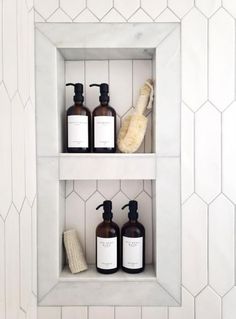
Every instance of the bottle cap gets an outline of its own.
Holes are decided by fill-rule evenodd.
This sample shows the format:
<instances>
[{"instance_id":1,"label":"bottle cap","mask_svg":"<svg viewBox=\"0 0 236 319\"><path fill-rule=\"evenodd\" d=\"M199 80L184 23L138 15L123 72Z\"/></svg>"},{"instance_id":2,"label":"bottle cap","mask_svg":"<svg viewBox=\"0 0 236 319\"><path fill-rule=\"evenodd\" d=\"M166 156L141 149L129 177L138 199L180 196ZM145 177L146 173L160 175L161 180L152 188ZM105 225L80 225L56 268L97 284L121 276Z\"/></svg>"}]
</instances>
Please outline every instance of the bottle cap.
<instances>
[{"instance_id":1,"label":"bottle cap","mask_svg":"<svg viewBox=\"0 0 236 319\"><path fill-rule=\"evenodd\" d=\"M129 218L131 220L137 220L138 218L138 211L137 213L138 207L138 202L134 200L130 200L128 204L125 205L121 208L123 209L127 207L129 207L128 219Z\"/></svg>"},{"instance_id":2,"label":"bottle cap","mask_svg":"<svg viewBox=\"0 0 236 319\"><path fill-rule=\"evenodd\" d=\"M104 220L108 220L112 219L113 215L112 210L112 202L110 200L106 200L103 202L104 203L96 207L96 211L97 210L101 207L105 208L104 209L103 218Z\"/></svg>"},{"instance_id":3,"label":"bottle cap","mask_svg":"<svg viewBox=\"0 0 236 319\"><path fill-rule=\"evenodd\" d=\"M101 104L108 104L110 99L108 93L109 95L109 85L106 83L102 83L100 84L90 84L90 88L91 87L95 86L100 87L100 95L99 100Z\"/></svg>"},{"instance_id":4,"label":"bottle cap","mask_svg":"<svg viewBox=\"0 0 236 319\"><path fill-rule=\"evenodd\" d=\"M66 86L74 86L74 92L75 94L73 98L74 100L74 102L78 102L83 103L84 99L83 92L83 84L79 83L67 83Z\"/></svg>"}]
</instances>

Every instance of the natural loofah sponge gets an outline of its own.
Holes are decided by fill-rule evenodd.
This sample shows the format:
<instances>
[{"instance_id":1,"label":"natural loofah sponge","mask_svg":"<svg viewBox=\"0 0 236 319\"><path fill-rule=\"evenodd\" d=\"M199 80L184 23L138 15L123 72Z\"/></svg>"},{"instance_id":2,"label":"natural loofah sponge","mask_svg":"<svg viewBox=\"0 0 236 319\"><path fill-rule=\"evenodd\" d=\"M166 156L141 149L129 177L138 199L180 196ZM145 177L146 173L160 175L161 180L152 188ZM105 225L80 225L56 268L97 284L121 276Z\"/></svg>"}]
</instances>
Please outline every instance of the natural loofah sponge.
<instances>
[{"instance_id":1,"label":"natural loofah sponge","mask_svg":"<svg viewBox=\"0 0 236 319\"><path fill-rule=\"evenodd\" d=\"M72 229L71 230L65 231L64 234L64 244L66 251L67 256L69 265L69 267L72 273L78 273L87 270L88 268L82 249L81 245L78 238L76 230Z\"/></svg>"},{"instance_id":2,"label":"natural loofah sponge","mask_svg":"<svg viewBox=\"0 0 236 319\"><path fill-rule=\"evenodd\" d=\"M148 120L143 114L146 108L149 109L151 108L153 99L153 84L152 80L147 80L141 89L140 88L140 93L135 110L133 115L127 116L122 123L118 136L117 144L120 151L124 153L133 153L138 150L144 138L146 132Z\"/></svg>"}]
</instances>

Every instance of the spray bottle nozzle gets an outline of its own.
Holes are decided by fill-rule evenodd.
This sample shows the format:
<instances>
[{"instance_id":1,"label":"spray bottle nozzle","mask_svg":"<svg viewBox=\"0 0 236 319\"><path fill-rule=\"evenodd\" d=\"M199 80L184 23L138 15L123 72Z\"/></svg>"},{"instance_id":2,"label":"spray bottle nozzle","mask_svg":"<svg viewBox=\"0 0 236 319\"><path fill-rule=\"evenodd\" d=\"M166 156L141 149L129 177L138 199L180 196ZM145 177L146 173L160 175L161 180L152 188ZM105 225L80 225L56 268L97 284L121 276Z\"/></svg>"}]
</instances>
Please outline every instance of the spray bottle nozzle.
<instances>
[{"instance_id":1,"label":"spray bottle nozzle","mask_svg":"<svg viewBox=\"0 0 236 319\"><path fill-rule=\"evenodd\" d=\"M83 93L83 84L81 83L67 83L66 86L74 86L74 94L75 92L74 98L74 102L81 102L81 104L84 100Z\"/></svg>"},{"instance_id":2,"label":"spray bottle nozzle","mask_svg":"<svg viewBox=\"0 0 236 319\"><path fill-rule=\"evenodd\" d=\"M106 83L103 83L99 84L90 84L90 87L95 87L93 86L100 87L100 94L99 101L103 104L107 104L109 101L109 94L108 96L109 90L109 85Z\"/></svg>"}]
</instances>

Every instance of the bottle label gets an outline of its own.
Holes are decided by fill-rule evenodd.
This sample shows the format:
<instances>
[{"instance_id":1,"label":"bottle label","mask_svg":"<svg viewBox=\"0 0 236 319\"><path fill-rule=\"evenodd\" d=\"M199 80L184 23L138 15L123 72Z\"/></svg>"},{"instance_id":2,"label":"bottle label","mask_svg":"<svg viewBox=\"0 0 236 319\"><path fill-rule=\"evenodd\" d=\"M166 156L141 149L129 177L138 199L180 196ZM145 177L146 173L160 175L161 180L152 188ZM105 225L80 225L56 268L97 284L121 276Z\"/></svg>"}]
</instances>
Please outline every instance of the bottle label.
<instances>
[{"instance_id":1,"label":"bottle label","mask_svg":"<svg viewBox=\"0 0 236 319\"><path fill-rule=\"evenodd\" d=\"M80 115L71 115L69 116L68 117L68 147L73 148L88 148L88 116Z\"/></svg>"},{"instance_id":2,"label":"bottle label","mask_svg":"<svg viewBox=\"0 0 236 319\"><path fill-rule=\"evenodd\" d=\"M123 267L130 269L138 269L143 267L143 237L134 238L123 236Z\"/></svg>"},{"instance_id":3,"label":"bottle label","mask_svg":"<svg viewBox=\"0 0 236 319\"><path fill-rule=\"evenodd\" d=\"M97 237L97 267L101 269L107 270L116 268L117 266L117 237L107 238L105 238Z\"/></svg>"},{"instance_id":4,"label":"bottle label","mask_svg":"<svg viewBox=\"0 0 236 319\"><path fill-rule=\"evenodd\" d=\"M114 148L114 131L115 129L114 124L115 124L113 116L95 116L94 119L94 147L97 148Z\"/></svg>"}]
</instances>

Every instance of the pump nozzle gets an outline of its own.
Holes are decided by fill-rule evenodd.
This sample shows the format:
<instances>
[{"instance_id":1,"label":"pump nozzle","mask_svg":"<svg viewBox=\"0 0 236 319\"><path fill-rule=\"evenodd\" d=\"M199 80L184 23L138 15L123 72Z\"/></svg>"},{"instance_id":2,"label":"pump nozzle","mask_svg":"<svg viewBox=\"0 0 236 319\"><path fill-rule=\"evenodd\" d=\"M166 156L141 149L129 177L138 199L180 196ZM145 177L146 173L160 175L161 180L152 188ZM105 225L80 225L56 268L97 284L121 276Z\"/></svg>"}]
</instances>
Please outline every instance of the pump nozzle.
<instances>
[{"instance_id":1,"label":"pump nozzle","mask_svg":"<svg viewBox=\"0 0 236 319\"><path fill-rule=\"evenodd\" d=\"M103 83L99 84L90 84L90 87L95 87L93 86L100 87L100 95L99 100L101 103L102 104L108 104L109 100L109 94L108 96L109 90L109 85L106 83Z\"/></svg>"},{"instance_id":2,"label":"pump nozzle","mask_svg":"<svg viewBox=\"0 0 236 319\"><path fill-rule=\"evenodd\" d=\"M108 200L105 200L103 203L96 207L96 211L97 210L101 207L105 207L104 208L103 218L107 220L108 218L108 220L112 219L113 215L111 209L112 211L112 202Z\"/></svg>"},{"instance_id":3,"label":"pump nozzle","mask_svg":"<svg viewBox=\"0 0 236 319\"><path fill-rule=\"evenodd\" d=\"M129 207L129 211L128 215L129 219L133 220L137 220L138 218L138 211L137 213L138 206L138 202L134 200L132 200L127 204L122 207L122 210L127 207Z\"/></svg>"},{"instance_id":4,"label":"pump nozzle","mask_svg":"<svg viewBox=\"0 0 236 319\"><path fill-rule=\"evenodd\" d=\"M67 83L66 86L74 86L74 94L75 92L74 98L74 102L78 102L83 103L84 99L83 94L83 84L79 83Z\"/></svg>"}]
</instances>

